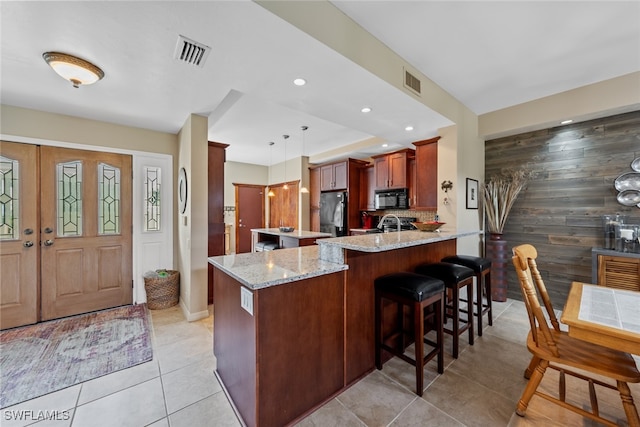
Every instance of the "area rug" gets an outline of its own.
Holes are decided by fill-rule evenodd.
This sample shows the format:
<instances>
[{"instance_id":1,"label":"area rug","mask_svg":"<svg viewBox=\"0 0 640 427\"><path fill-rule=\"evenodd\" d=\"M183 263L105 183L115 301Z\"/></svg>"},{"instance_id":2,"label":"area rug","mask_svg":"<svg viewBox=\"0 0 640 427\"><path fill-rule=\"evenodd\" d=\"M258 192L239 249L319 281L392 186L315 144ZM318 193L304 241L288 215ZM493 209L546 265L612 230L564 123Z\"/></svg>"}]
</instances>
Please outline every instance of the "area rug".
<instances>
[{"instance_id":1,"label":"area rug","mask_svg":"<svg viewBox=\"0 0 640 427\"><path fill-rule=\"evenodd\" d=\"M148 312L145 304L120 307L3 331L0 331L0 409L55 391L151 360L152 354Z\"/></svg>"}]
</instances>

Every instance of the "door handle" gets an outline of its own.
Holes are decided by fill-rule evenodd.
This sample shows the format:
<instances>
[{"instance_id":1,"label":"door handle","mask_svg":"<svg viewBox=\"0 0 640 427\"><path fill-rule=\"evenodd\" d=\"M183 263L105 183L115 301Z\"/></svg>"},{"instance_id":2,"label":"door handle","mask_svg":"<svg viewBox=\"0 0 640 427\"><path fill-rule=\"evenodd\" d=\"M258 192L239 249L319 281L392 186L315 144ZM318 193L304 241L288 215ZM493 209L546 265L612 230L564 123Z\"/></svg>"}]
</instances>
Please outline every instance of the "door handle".
<instances>
[{"instance_id":1,"label":"door handle","mask_svg":"<svg viewBox=\"0 0 640 427\"><path fill-rule=\"evenodd\" d=\"M43 244L45 245L43 246L52 246L54 243L54 241L50 239L46 240L45 240Z\"/></svg>"},{"instance_id":2,"label":"door handle","mask_svg":"<svg viewBox=\"0 0 640 427\"><path fill-rule=\"evenodd\" d=\"M23 246L29 248L27 247L32 247L34 245L33 241L25 241L23 244Z\"/></svg>"},{"instance_id":3,"label":"door handle","mask_svg":"<svg viewBox=\"0 0 640 427\"><path fill-rule=\"evenodd\" d=\"M49 227L47 227L44 229L44 233L48 234L53 232L53 229Z\"/></svg>"}]
</instances>

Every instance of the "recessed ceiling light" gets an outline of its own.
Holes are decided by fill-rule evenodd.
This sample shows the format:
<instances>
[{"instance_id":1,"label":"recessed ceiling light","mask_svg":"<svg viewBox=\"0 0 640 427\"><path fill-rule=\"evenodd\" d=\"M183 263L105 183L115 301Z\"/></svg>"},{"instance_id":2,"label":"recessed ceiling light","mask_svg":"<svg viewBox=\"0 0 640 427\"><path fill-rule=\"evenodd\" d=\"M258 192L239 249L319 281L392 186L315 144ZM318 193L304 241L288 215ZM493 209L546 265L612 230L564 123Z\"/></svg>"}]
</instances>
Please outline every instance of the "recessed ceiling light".
<instances>
[{"instance_id":1,"label":"recessed ceiling light","mask_svg":"<svg viewBox=\"0 0 640 427\"><path fill-rule=\"evenodd\" d=\"M369 107L363 107L361 110L362 113L366 113L371 112L371 108Z\"/></svg>"},{"instance_id":2,"label":"recessed ceiling light","mask_svg":"<svg viewBox=\"0 0 640 427\"><path fill-rule=\"evenodd\" d=\"M389 144L386 143L382 144L382 147L386 147L385 148L389 146L387 145Z\"/></svg>"},{"instance_id":3,"label":"recessed ceiling light","mask_svg":"<svg viewBox=\"0 0 640 427\"><path fill-rule=\"evenodd\" d=\"M573 120L569 119L570 120L565 120L560 122L560 124L565 125L563 124L568 124L573 122Z\"/></svg>"},{"instance_id":4,"label":"recessed ceiling light","mask_svg":"<svg viewBox=\"0 0 640 427\"><path fill-rule=\"evenodd\" d=\"M404 130L408 131L412 131L414 129L413 126L408 126L404 128L406 129Z\"/></svg>"},{"instance_id":5,"label":"recessed ceiling light","mask_svg":"<svg viewBox=\"0 0 640 427\"><path fill-rule=\"evenodd\" d=\"M294 83L294 84L298 86L302 86L306 84L306 80L302 78L297 78L293 81Z\"/></svg>"}]
</instances>

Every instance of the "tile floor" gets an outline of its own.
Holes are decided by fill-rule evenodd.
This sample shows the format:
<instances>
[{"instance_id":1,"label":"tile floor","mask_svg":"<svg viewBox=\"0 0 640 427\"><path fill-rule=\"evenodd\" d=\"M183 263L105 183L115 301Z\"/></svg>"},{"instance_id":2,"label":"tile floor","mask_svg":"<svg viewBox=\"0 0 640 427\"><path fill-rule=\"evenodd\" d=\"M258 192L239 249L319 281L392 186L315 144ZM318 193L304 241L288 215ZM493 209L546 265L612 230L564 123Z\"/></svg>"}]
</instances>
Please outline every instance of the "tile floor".
<instances>
[{"instance_id":1,"label":"tile floor","mask_svg":"<svg viewBox=\"0 0 640 427\"><path fill-rule=\"evenodd\" d=\"M482 338L476 337L475 345L462 344L458 360L445 356L445 374L437 375L434 361L425 368L425 391L422 399L414 394L414 370L412 366L395 358L385 364L383 370L373 372L300 422L298 426L540 426L590 426L596 424L534 396L524 419L515 415L514 408L526 382L522 375L530 359L524 343L529 328L524 305L518 301L510 300L504 303L494 303L494 326L485 326ZM57 420L36 421L36 427L174 426L241 426L213 373L216 362L212 353L213 317L190 323L185 321L178 306L163 310L151 311L154 331L154 361L90 381L2 410L0 424L5 427L34 424L34 420L18 422L12 414L25 410L33 420L40 411L57 411ZM620 425L627 425L618 395L614 392L598 393L601 412L617 419ZM578 389L568 380L568 394L588 407L588 394L584 387ZM549 371L542 385L547 389L554 386L549 377L555 371ZM640 386L631 386L636 402L640 402ZM450 337L446 336L446 351L450 352Z\"/></svg>"}]
</instances>

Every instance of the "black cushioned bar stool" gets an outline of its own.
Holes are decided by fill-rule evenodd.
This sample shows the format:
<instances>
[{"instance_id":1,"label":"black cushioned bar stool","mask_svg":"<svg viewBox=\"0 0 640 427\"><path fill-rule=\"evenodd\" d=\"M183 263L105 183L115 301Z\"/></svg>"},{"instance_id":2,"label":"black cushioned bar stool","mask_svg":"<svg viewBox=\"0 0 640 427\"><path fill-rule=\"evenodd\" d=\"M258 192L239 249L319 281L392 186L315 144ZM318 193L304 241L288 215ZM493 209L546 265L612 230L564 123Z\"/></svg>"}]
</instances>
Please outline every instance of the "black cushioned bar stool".
<instances>
[{"instance_id":1,"label":"black cushioned bar stool","mask_svg":"<svg viewBox=\"0 0 640 427\"><path fill-rule=\"evenodd\" d=\"M437 355L437 373L443 373L444 362L443 353L443 316L444 294L445 285L441 280L409 272L399 272L382 276L375 279L375 336L376 350L375 361L377 369L382 369L382 350L385 350L416 367L416 392L420 397L423 393L423 370L425 365ZM415 360L404 354L407 344L405 337L406 332L404 326L404 306L409 306L412 310L415 347ZM397 303L398 316L397 320L398 326L391 334L384 336L384 299ZM425 338L425 322L431 322L436 332L436 341ZM432 348L425 356L423 343L429 344ZM389 340L396 340L396 347L385 344Z\"/></svg>"},{"instance_id":2,"label":"black cushioned bar stool","mask_svg":"<svg viewBox=\"0 0 640 427\"><path fill-rule=\"evenodd\" d=\"M482 332L483 314L488 313L488 324L492 327L492 311L491 288L491 261L487 258L465 255L447 256L440 261L450 263L461 265L470 268L474 271L476 279L476 298L473 304L476 310L474 314L477 318L477 330L478 336L482 336ZM483 289L486 296L486 304L483 300Z\"/></svg>"},{"instance_id":3,"label":"black cushioned bar stool","mask_svg":"<svg viewBox=\"0 0 640 427\"><path fill-rule=\"evenodd\" d=\"M473 290L473 280L474 274L473 270L463 266L455 264L439 262L440 263L424 263L415 268L416 273L421 274L439 279L443 281L448 292L450 292L450 301L445 302L445 311L444 315L445 323L448 316L447 310L451 310L451 316L453 325L451 329L443 328L444 332L452 335L453 339L453 349L452 354L454 358L458 358L459 342L459 335L469 330L469 344L474 345L474 336L473 317L472 310L468 310L466 319L461 318L460 313L460 289L467 287L467 300L472 302ZM461 322L465 325L460 327Z\"/></svg>"}]
</instances>

